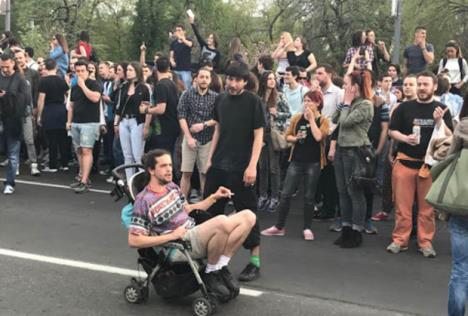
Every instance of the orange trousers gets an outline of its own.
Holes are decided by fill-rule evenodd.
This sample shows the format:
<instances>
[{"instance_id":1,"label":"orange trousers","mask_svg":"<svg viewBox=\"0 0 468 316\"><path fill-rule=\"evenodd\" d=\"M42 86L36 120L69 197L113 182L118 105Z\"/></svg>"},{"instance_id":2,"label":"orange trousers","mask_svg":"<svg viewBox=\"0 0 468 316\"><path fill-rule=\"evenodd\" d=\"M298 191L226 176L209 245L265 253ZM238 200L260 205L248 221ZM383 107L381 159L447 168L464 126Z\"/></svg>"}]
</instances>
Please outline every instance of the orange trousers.
<instances>
[{"instance_id":1,"label":"orange trousers","mask_svg":"<svg viewBox=\"0 0 468 316\"><path fill-rule=\"evenodd\" d=\"M429 190L432 184L432 179L430 175L428 178L423 178L418 175L419 170L406 167L401 162L397 161L393 168L392 179L392 183L395 205L395 225L392 236L394 242L403 246L407 246L410 236L412 228L412 210L415 199L417 199L418 211L417 218L418 244L420 248L432 246L432 242L435 232L435 216L433 207L425 201L425 197Z\"/></svg>"}]
</instances>

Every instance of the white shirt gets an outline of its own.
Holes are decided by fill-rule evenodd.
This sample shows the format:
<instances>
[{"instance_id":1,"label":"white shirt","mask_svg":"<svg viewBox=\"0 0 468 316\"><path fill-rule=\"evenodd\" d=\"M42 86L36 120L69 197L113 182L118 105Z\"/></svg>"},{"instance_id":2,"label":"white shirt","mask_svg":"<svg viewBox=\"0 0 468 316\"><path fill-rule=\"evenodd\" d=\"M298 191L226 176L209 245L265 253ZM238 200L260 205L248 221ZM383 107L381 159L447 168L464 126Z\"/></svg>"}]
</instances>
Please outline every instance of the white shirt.
<instances>
[{"instance_id":1,"label":"white shirt","mask_svg":"<svg viewBox=\"0 0 468 316\"><path fill-rule=\"evenodd\" d=\"M321 113L323 115L329 119L331 120L332 117L336 110L338 104L342 102L344 94L344 90L340 88L333 84L331 84L326 91L322 91L323 93L323 107Z\"/></svg>"},{"instance_id":2,"label":"white shirt","mask_svg":"<svg viewBox=\"0 0 468 316\"><path fill-rule=\"evenodd\" d=\"M441 59L439 64L438 73L441 73L443 69L447 69L449 71L448 73L449 81L451 84L455 84L461 81L462 79L459 77L461 76L458 58L450 58L452 59L447 59L447 62L444 68L443 63L443 59ZM468 65L465 59L463 59L464 78L463 79L464 83L468 82Z\"/></svg>"}]
</instances>

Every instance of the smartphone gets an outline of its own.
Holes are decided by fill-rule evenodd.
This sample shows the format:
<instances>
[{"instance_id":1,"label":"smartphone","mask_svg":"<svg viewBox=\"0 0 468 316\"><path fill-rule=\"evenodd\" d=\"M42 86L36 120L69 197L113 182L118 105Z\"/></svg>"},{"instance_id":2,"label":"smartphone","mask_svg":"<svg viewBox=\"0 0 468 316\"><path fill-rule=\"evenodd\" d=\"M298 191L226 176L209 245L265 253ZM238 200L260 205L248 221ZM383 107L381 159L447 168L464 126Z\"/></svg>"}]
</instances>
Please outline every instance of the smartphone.
<instances>
[{"instance_id":1,"label":"smartphone","mask_svg":"<svg viewBox=\"0 0 468 316\"><path fill-rule=\"evenodd\" d=\"M186 12L187 14L190 18L194 18L194 14L192 10L190 9L189 8Z\"/></svg>"},{"instance_id":2,"label":"smartphone","mask_svg":"<svg viewBox=\"0 0 468 316\"><path fill-rule=\"evenodd\" d=\"M361 56L365 56L366 47L365 46L361 46L359 50L359 55Z\"/></svg>"}]
</instances>

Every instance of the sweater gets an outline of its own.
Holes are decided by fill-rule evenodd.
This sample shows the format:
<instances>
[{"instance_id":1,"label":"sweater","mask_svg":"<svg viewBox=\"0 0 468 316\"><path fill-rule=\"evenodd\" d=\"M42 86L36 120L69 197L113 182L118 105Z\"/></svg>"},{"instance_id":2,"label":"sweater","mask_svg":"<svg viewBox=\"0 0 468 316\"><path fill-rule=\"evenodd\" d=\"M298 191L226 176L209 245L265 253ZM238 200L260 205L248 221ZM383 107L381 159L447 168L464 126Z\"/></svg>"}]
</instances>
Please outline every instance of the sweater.
<instances>
[{"instance_id":1,"label":"sweater","mask_svg":"<svg viewBox=\"0 0 468 316\"><path fill-rule=\"evenodd\" d=\"M320 116L320 130L322 133L322 139L320 143L321 155L320 164L322 170L326 166L327 162L325 145L328 134L329 128L329 122L327 118L323 116ZM285 135L285 139L288 136L296 136L296 129L297 125L301 118L303 114L300 113L293 116L290 123ZM290 150L290 153L288 161L291 161L294 150L295 144L293 144Z\"/></svg>"},{"instance_id":2,"label":"sweater","mask_svg":"<svg viewBox=\"0 0 468 316\"><path fill-rule=\"evenodd\" d=\"M353 100L350 106L346 106L341 109L341 111L337 110L332 118L333 122L334 123L339 125L339 132L337 142L338 146L343 147L358 147L371 145L368 135L368 131L372 123L374 113L373 104L368 100L362 98L358 98Z\"/></svg>"}]
</instances>

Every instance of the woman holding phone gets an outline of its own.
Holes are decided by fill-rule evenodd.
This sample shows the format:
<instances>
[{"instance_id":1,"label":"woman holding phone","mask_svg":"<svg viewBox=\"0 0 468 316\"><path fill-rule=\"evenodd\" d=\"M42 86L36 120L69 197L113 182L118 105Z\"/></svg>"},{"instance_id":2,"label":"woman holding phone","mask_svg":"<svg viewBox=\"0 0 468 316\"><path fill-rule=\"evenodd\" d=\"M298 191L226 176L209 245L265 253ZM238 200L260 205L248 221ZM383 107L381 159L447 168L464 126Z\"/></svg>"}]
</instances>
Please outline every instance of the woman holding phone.
<instances>
[{"instance_id":1,"label":"woman holding phone","mask_svg":"<svg viewBox=\"0 0 468 316\"><path fill-rule=\"evenodd\" d=\"M366 45L366 39L367 37L365 32L361 30L356 32L352 35L352 46L347 51L345 59L343 63L343 67L347 70L355 55L359 54L359 59L355 67L359 70L372 69L372 63L374 58L374 54L373 50L370 46Z\"/></svg>"},{"instance_id":2,"label":"woman holding phone","mask_svg":"<svg viewBox=\"0 0 468 316\"><path fill-rule=\"evenodd\" d=\"M119 100L117 104L114 125L115 135L119 136L124 158L125 164L131 164L140 163L144 152L145 140L149 130L149 126L151 119L151 115L139 114L139 106L143 103L150 103L150 95L149 90L143 79L143 73L140 64L136 62L132 62L127 66L126 75L127 80L122 87ZM129 179L135 173L134 169L129 168L125 170L127 179Z\"/></svg>"},{"instance_id":3,"label":"woman holding phone","mask_svg":"<svg viewBox=\"0 0 468 316\"><path fill-rule=\"evenodd\" d=\"M218 40L217 36L213 33L209 34L205 42L202 36L201 36L197 27L194 23L195 17L191 10L187 10L187 14L189 17L189 21L200 46L200 52L199 67L201 67L207 62L212 62L214 70L218 69L220 59L221 55L218 49Z\"/></svg>"}]
</instances>

